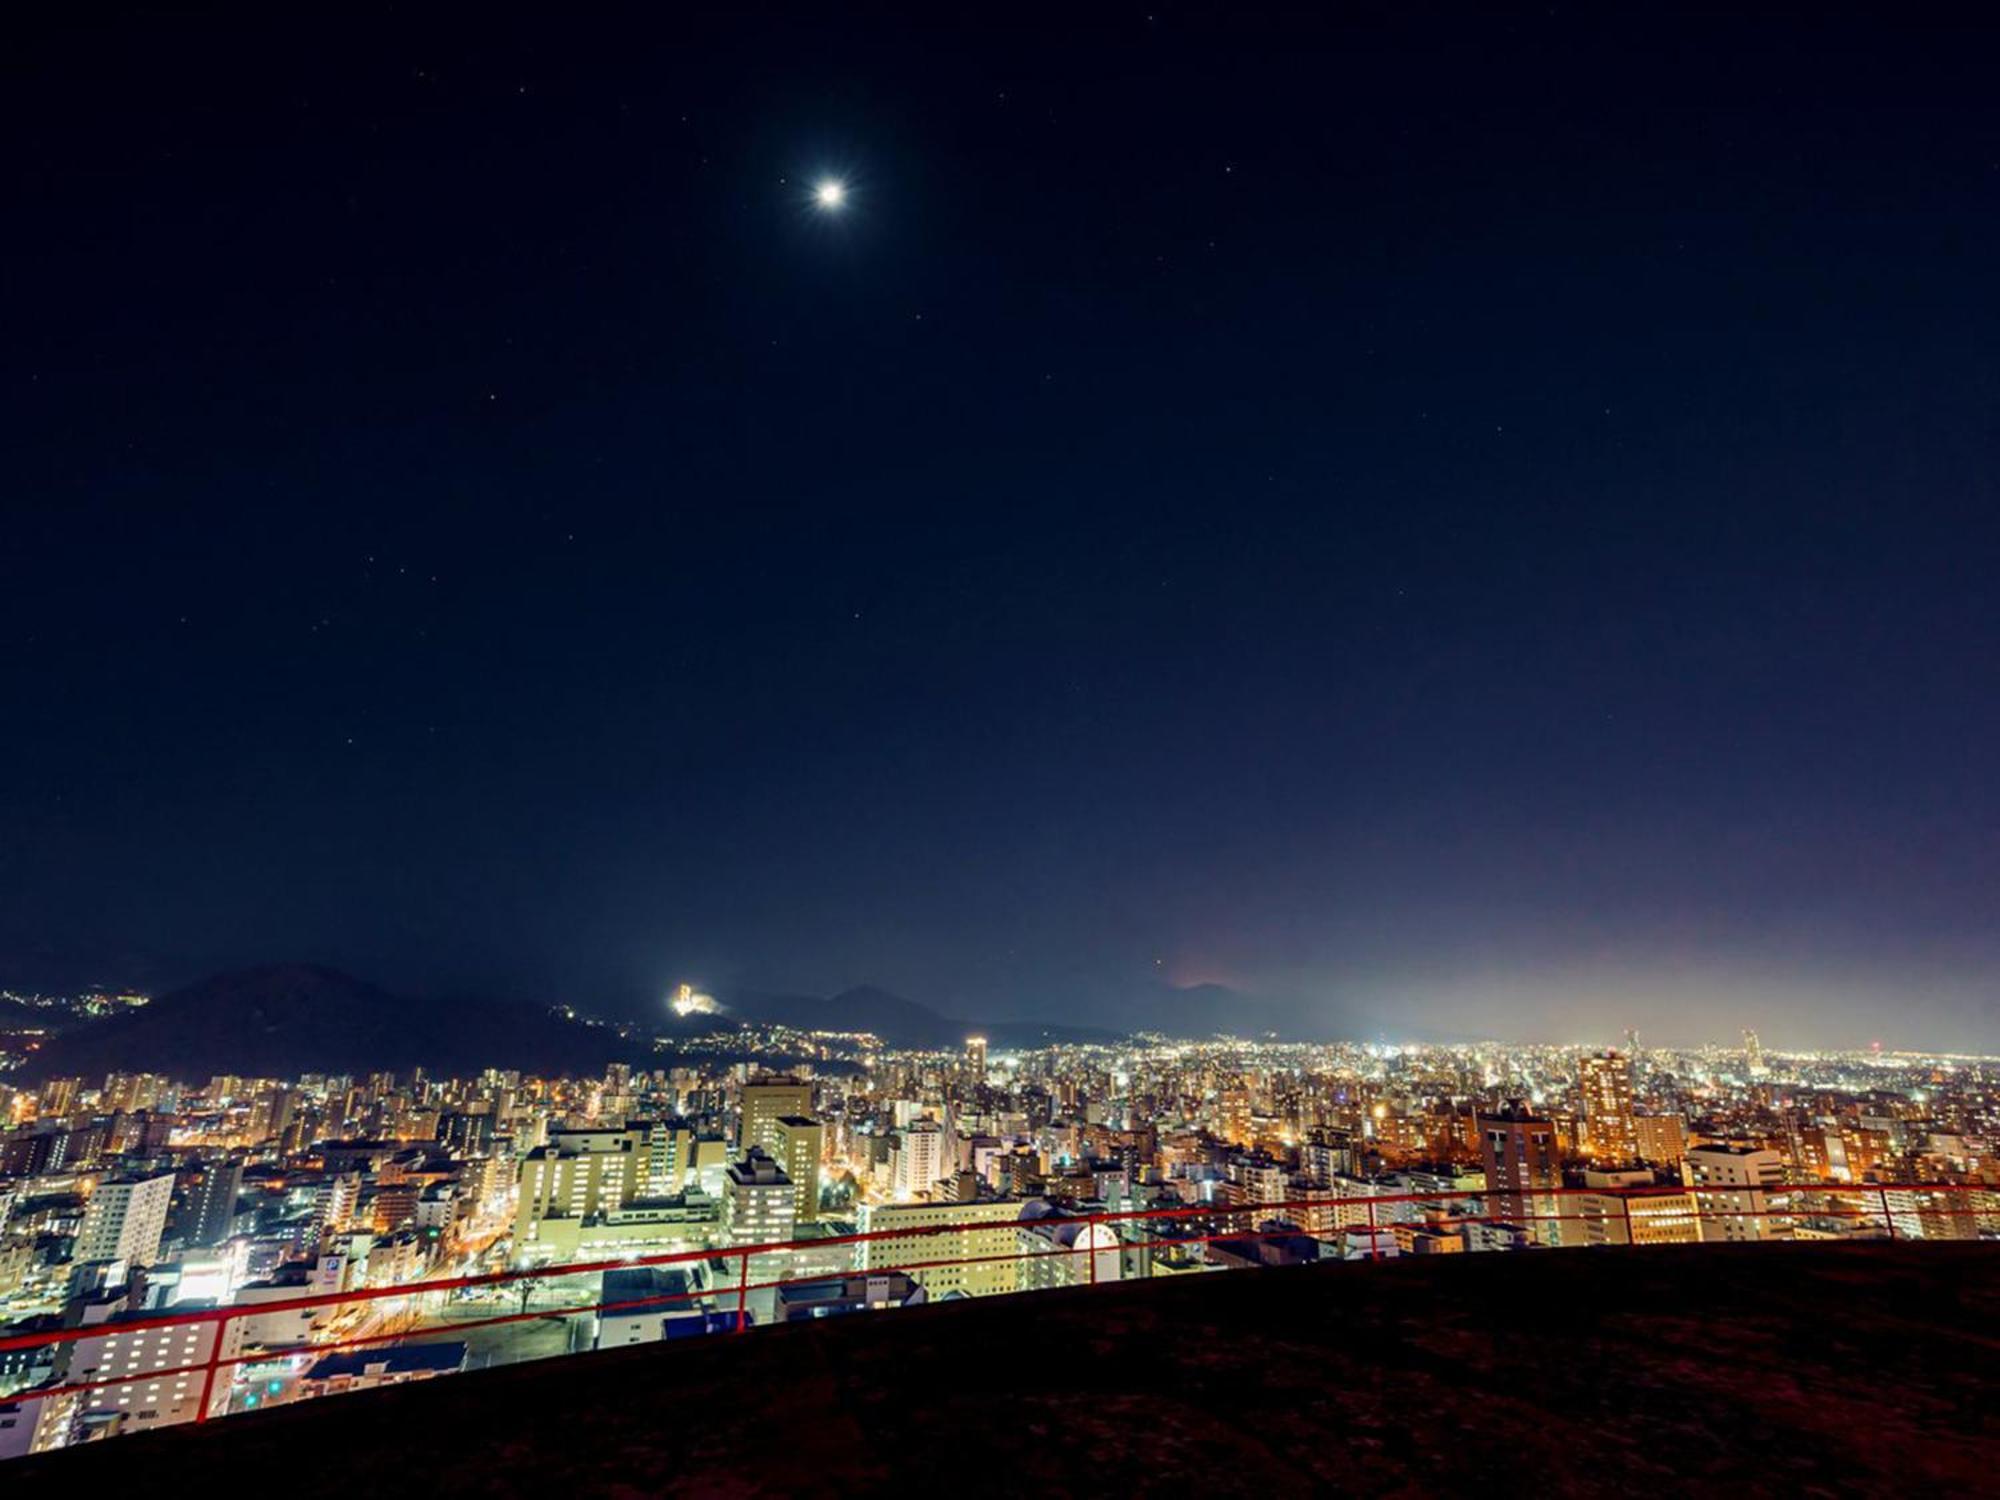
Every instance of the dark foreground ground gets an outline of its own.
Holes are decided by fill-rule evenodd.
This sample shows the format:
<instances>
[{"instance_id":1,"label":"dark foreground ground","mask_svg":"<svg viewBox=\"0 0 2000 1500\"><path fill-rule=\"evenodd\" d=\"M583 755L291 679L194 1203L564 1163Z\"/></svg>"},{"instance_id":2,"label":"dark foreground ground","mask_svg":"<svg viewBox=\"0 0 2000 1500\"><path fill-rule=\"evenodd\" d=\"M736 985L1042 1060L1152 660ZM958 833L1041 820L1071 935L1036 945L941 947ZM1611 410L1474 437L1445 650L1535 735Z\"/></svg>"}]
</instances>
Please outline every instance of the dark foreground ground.
<instances>
[{"instance_id":1,"label":"dark foreground ground","mask_svg":"<svg viewBox=\"0 0 2000 1500\"><path fill-rule=\"evenodd\" d=\"M1719 1494L2000 1494L2000 1246L1876 1244L1493 1255L1207 1276L912 1310L491 1371L121 1440L6 1466L5 1490L30 1495L534 1496L815 1495L1302 1495L1332 1491L1453 1495L1672 1493L1699 1485Z\"/></svg>"}]
</instances>

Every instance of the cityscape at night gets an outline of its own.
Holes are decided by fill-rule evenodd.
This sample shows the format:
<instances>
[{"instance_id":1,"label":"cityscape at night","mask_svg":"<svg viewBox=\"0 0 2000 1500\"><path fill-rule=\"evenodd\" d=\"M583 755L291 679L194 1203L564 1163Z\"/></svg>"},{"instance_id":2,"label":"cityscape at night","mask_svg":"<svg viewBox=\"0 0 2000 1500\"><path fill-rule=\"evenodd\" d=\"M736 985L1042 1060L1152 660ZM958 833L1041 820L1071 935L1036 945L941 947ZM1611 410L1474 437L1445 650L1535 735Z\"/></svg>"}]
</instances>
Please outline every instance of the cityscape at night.
<instances>
[{"instance_id":1,"label":"cityscape at night","mask_svg":"<svg viewBox=\"0 0 2000 1500\"><path fill-rule=\"evenodd\" d=\"M1321 4L162 5L87 1L10 15L0 51L0 329L0 1466L9 1496L189 1494L247 1482L318 1496L1239 1495L1978 1494L2000 1464L2000 134L2000 23L1949 6Z\"/></svg>"},{"instance_id":2,"label":"cityscape at night","mask_svg":"<svg viewBox=\"0 0 2000 1500\"><path fill-rule=\"evenodd\" d=\"M996 1050L983 1035L950 1049L892 1047L876 1035L734 1021L692 1035L610 1030L565 1017L621 1059L585 1076L402 1074L184 1079L140 1071L0 1086L0 1314L0 1431L8 1454L517 1361L930 1302L1233 1269L1535 1250L1718 1244L2000 1239L2000 1058L1867 1051L1767 1051L1754 1030L1710 1047L1463 1044L1405 1046L1152 1036ZM712 1018L714 1002L683 985L661 1008ZM45 1037L34 1027L13 1032L11 1061L30 1067ZM173 1321L220 1307L242 1310L227 1323Z\"/></svg>"}]
</instances>

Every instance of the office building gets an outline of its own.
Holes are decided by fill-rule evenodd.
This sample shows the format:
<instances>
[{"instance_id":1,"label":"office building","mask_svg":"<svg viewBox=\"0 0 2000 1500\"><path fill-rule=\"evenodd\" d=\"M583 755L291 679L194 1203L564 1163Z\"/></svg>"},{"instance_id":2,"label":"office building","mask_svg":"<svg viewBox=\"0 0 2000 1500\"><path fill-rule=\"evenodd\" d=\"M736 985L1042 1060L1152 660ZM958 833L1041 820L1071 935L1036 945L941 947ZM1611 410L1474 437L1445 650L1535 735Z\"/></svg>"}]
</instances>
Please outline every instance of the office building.
<instances>
[{"instance_id":1,"label":"office building","mask_svg":"<svg viewBox=\"0 0 2000 1500\"><path fill-rule=\"evenodd\" d=\"M243 1161L239 1159L211 1159L181 1174L178 1188L185 1197L180 1219L186 1226L184 1245L189 1248L205 1249L219 1244L232 1234L243 1173Z\"/></svg>"},{"instance_id":2,"label":"office building","mask_svg":"<svg viewBox=\"0 0 2000 1500\"><path fill-rule=\"evenodd\" d=\"M651 1161L643 1130L568 1130L551 1133L550 1143L531 1151L520 1165L513 1248L516 1258L533 1258L546 1220L583 1220L619 1207L630 1198L642 1196Z\"/></svg>"},{"instance_id":3,"label":"office building","mask_svg":"<svg viewBox=\"0 0 2000 1500\"><path fill-rule=\"evenodd\" d=\"M796 1197L794 1185L773 1157L755 1148L743 1159L726 1169L722 1219L723 1239L728 1246L785 1243L794 1238Z\"/></svg>"},{"instance_id":4,"label":"office building","mask_svg":"<svg viewBox=\"0 0 2000 1500\"><path fill-rule=\"evenodd\" d=\"M777 1151L776 1122L785 1117L808 1117L812 1115L812 1092L810 1084L790 1075L770 1075L746 1083L742 1089L738 1150L745 1153L755 1148L775 1157Z\"/></svg>"},{"instance_id":5,"label":"office building","mask_svg":"<svg viewBox=\"0 0 2000 1500\"><path fill-rule=\"evenodd\" d=\"M1020 1288L1018 1221L1025 1205L1016 1199L991 1199L970 1203L863 1204L858 1213L858 1232L882 1237L861 1240L855 1247L855 1268L863 1272L907 1268L933 1300L954 1293L975 1296L1012 1292Z\"/></svg>"},{"instance_id":6,"label":"office building","mask_svg":"<svg viewBox=\"0 0 2000 1500\"><path fill-rule=\"evenodd\" d=\"M1583 1244L1613 1246L1694 1243L1700 1238L1695 1200L1689 1192L1657 1192L1651 1170L1613 1170L1585 1169L1584 1187L1591 1190L1568 1200L1570 1212L1580 1216Z\"/></svg>"},{"instance_id":7,"label":"office building","mask_svg":"<svg viewBox=\"0 0 2000 1500\"><path fill-rule=\"evenodd\" d=\"M1560 1159L1553 1122L1532 1114L1521 1101L1514 1101L1497 1114L1478 1116L1477 1123L1493 1214L1506 1223L1516 1225L1539 1244L1558 1245L1564 1243L1561 1200L1555 1191L1562 1186Z\"/></svg>"},{"instance_id":8,"label":"office building","mask_svg":"<svg viewBox=\"0 0 2000 1500\"><path fill-rule=\"evenodd\" d=\"M1700 1213L1700 1238L1704 1241L1740 1242L1790 1238L1792 1229L1789 1200L1784 1191L1786 1169L1784 1157L1777 1150L1717 1142L1692 1148L1686 1152L1682 1171Z\"/></svg>"},{"instance_id":9,"label":"office building","mask_svg":"<svg viewBox=\"0 0 2000 1500\"><path fill-rule=\"evenodd\" d=\"M816 1221L819 1215L820 1173L824 1134L822 1125L815 1119L794 1115L782 1117L775 1123L773 1158L793 1184L795 1197L794 1221L801 1225Z\"/></svg>"},{"instance_id":10,"label":"office building","mask_svg":"<svg viewBox=\"0 0 2000 1500\"><path fill-rule=\"evenodd\" d=\"M933 1119L921 1119L913 1122L899 1133L894 1150L892 1172L893 1194L897 1202L906 1202L928 1197L945 1174L950 1150L949 1139L941 1123Z\"/></svg>"},{"instance_id":11,"label":"office building","mask_svg":"<svg viewBox=\"0 0 2000 1500\"><path fill-rule=\"evenodd\" d=\"M122 1261L140 1268L152 1264L158 1254L172 1200L174 1177L170 1172L147 1178L117 1178L100 1183L88 1202L71 1257L78 1262Z\"/></svg>"},{"instance_id":12,"label":"office building","mask_svg":"<svg viewBox=\"0 0 2000 1500\"><path fill-rule=\"evenodd\" d=\"M193 1420L199 1411L207 1372L202 1368L210 1358L231 1359L241 1351L241 1323L203 1321L152 1328L123 1326L150 1314L118 1312L73 1344L63 1379L68 1385L117 1380L86 1393L84 1417L99 1413L121 1417L126 1431L142 1431ZM209 1400L209 1416L224 1410L230 1388L227 1380L217 1380Z\"/></svg>"}]
</instances>

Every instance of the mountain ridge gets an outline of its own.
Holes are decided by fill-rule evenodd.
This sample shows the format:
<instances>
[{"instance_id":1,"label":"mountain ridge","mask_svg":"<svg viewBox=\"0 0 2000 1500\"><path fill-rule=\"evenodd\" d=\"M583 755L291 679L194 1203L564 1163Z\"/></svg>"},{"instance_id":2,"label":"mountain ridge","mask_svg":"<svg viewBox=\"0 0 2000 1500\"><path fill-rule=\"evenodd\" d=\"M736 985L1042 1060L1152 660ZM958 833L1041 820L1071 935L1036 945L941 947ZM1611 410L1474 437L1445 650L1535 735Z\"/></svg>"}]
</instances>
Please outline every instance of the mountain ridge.
<instances>
[{"instance_id":1,"label":"mountain ridge","mask_svg":"<svg viewBox=\"0 0 2000 1500\"><path fill-rule=\"evenodd\" d=\"M577 1025L535 1005L460 998L415 1001L325 965L278 962L220 973L168 992L137 1011L72 1028L35 1051L17 1077L88 1076L118 1071L164 1073L190 1082L221 1074L291 1078L309 1072L343 1074L424 1069L461 1075L493 1067L532 1067L542 1071L593 1071L632 1049L616 1033Z\"/></svg>"},{"instance_id":2,"label":"mountain ridge","mask_svg":"<svg viewBox=\"0 0 2000 1500\"><path fill-rule=\"evenodd\" d=\"M265 1077L426 1070L460 1076L496 1066L545 1073L594 1074L613 1061L649 1062L654 1032L670 1043L738 1022L776 1024L803 1030L870 1032L894 1047L951 1050L978 1034L1000 1049L1066 1043L1112 1043L1141 1030L1191 1037L1280 1030L1286 1008L1251 999L1221 985L1145 987L1124 1000L1124 1024L1084 1025L1035 1017L982 1021L961 1019L877 985L859 983L826 997L744 990L719 996L721 1013L654 1017L634 1036L529 1003L474 997L411 998L324 964L293 962L228 970L169 991L141 1009L101 1020L75 1023L44 1042L13 1077L24 1082L50 1077L146 1071L197 1081L219 1074Z\"/></svg>"}]
</instances>

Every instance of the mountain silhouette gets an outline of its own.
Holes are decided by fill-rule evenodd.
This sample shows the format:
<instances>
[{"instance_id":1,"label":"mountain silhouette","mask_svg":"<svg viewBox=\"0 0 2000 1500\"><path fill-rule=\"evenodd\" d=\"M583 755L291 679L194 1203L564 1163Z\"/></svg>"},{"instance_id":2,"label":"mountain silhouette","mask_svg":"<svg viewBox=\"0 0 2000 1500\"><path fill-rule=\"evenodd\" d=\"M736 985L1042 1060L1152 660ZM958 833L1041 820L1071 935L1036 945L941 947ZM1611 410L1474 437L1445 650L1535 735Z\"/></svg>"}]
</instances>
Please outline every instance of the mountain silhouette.
<instances>
[{"instance_id":1,"label":"mountain silhouette","mask_svg":"<svg viewBox=\"0 0 2000 1500\"><path fill-rule=\"evenodd\" d=\"M403 997L328 967L281 963L222 973L161 996L142 1009L66 1032L46 1042L17 1077L99 1076L114 1071L163 1073L192 1083L219 1074L291 1078L307 1072L345 1074L425 1068L435 1073L466 1076L492 1066L546 1073L595 1073L614 1060L642 1061L647 1053L642 1041L625 1042L614 1031L575 1023L539 1007L511 1002Z\"/></svg>"}]
</instances>

